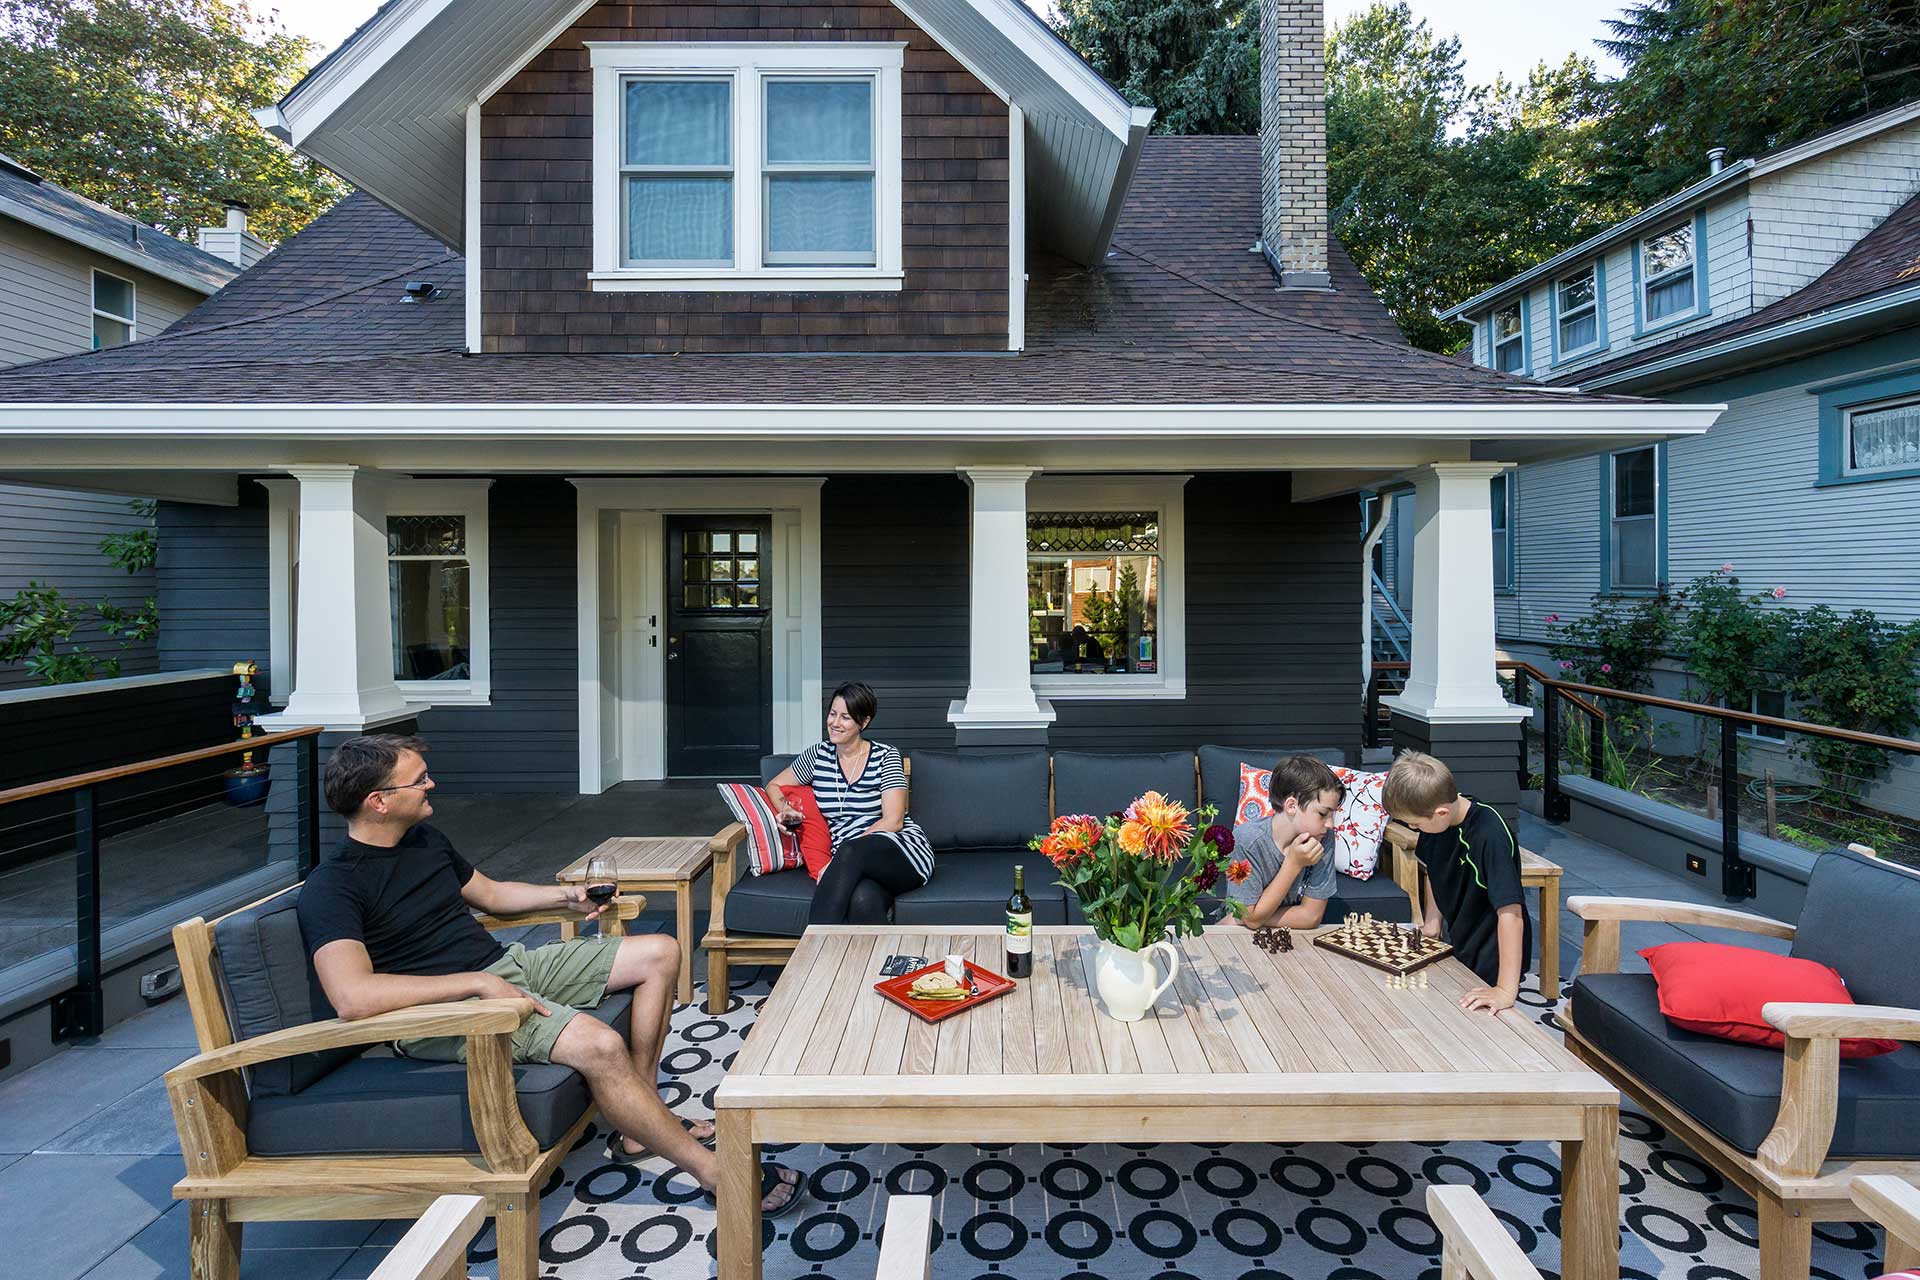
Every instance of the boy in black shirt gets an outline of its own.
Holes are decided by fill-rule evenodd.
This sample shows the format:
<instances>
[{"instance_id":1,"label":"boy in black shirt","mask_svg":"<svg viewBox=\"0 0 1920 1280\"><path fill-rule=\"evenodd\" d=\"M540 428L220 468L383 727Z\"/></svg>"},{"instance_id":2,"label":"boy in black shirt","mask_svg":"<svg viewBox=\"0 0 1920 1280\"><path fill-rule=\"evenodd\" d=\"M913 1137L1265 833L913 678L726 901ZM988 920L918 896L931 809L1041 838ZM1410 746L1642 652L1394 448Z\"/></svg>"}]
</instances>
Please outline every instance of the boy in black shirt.
<instances>
[{"instance_id":1,"label":"boy in black shirt","mask_svg":"<svg viewBox=\"0 0 1920 1280\"><path fill-rule=\"evenodd\" d=\"M327 763L323 779L328 804L348 819L348 833L339 850L315 868L301 888L297 911L309 960L335 1012L350 1021L412 1006L477 998L513 999L523 1004L524 1018L512 1037L514 1061L558 1062L581 1072L602 1115L615 1127L605 1154L620 1163L635 1163L652 1151L686 1170L711 1194L719 1175L710 1122L703 1133L683 1127L658 1096L657 1074L678 975L678 945L665 935L601 936L535 947L501 946L472 915L473 908L499 916L570 906L588 920L599 914L582 887L495 881L472 867L426 819L433 811L421 739L369 734L340 744ZM772 1216L798 1202L800 1174L770 1163L762 1167L762 1211ZM633 990L629 1039L596 1018L576 1015L620 990ZM395 1047L411 1058L464 1059L463 1036L404 1041Z\"/></svg>"},{"instance_id":2,"label":"boy in black shirt","mask_svg":"<svg viewBox=\"0 0 1920 1280\"><path fill-rule=\"evenodd\" d=\"M1423 867L1424 935L1440 938L1443 929L1456 957L1488 984L1468 991L1460 1000L1462 1008L1496 1011L1513 1007L1531 951L1531 924L1523 902L1518 841L1498 811L1461 794L1449 769L1439 760L1419 752L1404 751L1394 760L1383 788L1382 803L1392 817L1421 832L1415 853Z\"/></svg>"}]
</instances>

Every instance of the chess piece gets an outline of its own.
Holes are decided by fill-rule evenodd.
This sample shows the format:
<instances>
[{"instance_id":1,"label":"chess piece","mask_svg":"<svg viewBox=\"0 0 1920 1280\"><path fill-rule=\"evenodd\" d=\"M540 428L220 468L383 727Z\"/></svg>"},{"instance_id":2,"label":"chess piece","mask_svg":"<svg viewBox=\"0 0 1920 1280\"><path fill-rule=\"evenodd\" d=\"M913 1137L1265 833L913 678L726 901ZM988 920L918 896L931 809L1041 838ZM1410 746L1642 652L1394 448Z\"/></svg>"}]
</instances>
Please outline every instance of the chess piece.
<instances>
[{"instance_id":1,"label":"chess piece","mask_svg":"<svg viewBox=\"0 0 1920 1280\"><path fill-rule=\"evenodd\" d=\"M1277 949L1281 952L1291 952L1294 946L1290 930L1286 928L1279 928L1277 935Z\"/></svg>"}]
</instances>

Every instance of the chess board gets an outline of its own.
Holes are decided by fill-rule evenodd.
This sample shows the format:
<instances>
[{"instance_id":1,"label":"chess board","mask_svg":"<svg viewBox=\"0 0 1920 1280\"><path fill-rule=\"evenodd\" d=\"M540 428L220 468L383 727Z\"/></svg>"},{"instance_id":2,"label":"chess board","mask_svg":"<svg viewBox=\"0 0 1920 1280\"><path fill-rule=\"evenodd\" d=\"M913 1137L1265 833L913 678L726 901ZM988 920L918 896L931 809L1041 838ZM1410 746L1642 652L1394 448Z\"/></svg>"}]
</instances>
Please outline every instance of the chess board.
<instances>
[{"instance_id":1,"label":"chess board","mask_svg":"<svg viewBox=\"0 0 1920 1280\"><path fill-rule=\"evenodd\" d=\"M1315 945L1394 975L1410 974L1453 953L1452 945L1420 935L1416 928L1373 918L1370 914L1350 919L1339 927L1314 936Z\"/></svg>"}]
</instances>

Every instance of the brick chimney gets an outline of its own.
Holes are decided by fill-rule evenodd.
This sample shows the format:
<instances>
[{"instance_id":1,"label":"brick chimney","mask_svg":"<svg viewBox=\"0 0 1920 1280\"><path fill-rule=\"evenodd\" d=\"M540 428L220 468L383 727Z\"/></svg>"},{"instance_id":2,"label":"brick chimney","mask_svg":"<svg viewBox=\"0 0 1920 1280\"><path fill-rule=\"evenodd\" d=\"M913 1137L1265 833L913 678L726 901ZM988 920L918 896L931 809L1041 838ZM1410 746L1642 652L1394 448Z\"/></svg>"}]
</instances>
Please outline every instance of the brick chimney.
<instances>
[{"instance_id":1,"label":"brick chimney","mask_svg":"<svg viewBox=\"0 0 1920 1280\"><path fill-rule=\"evenodd\" d=\"M1329 289L1323 0L1261 0L1261 62L1262 250L1285 288Z\"/></svg>"}]
</instances>

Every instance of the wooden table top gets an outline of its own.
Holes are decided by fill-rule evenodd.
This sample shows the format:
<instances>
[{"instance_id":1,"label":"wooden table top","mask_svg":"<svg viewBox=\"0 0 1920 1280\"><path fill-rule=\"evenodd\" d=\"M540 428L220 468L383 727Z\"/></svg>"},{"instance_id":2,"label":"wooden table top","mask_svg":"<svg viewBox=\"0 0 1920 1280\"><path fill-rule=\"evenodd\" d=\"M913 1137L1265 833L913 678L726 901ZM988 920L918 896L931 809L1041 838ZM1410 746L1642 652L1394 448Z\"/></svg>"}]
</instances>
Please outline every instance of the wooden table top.
<instances>
[{"instance_id":1,"label":"wooden table top","mask_svg":"<svg viewBox=\"0 0 1920 1280\"><path fill-rule=\"evenodd\" d=\"M625 880L648 877L664 879L691 879L700 874L711 863L709 836L611 837L555 874L562 883L584 881L589 860L596 856L610 857L616 864L616 876Z\"/></svg>"},{"instance_id":2,"label":"wooden table top","mask_svg":"<svg viewBox=\"0 0 1920 1280\"><path fill-rule=\"evenodd\" d=\"M1456 1001L1478 978L1453 958L1428 966L1428 989L1391 989L1386 974L1310 945L1311 931L1295 931L1293 951L1269 956L1238 924L1223 924L1178 944L1184 957L1176 984L1139 1023L1119 1023L1096 1008L1092 978L1096 940L1085 927L1039 926L1033 932L1034 973L1011 993L936 1024L925 1023L871 990L887 954L964 954L997 971L1003 967L1000 926L915 931L887 925L808 928L720 1089L733 1106L769 1107L924 1101L962 1106L1153 1098L1329 1101L1357 1104L1500 1098L1521 1104L1617 1105L1618 1093L1522 1012L1465 1012Z\"/></svg>"}]
</instances>

